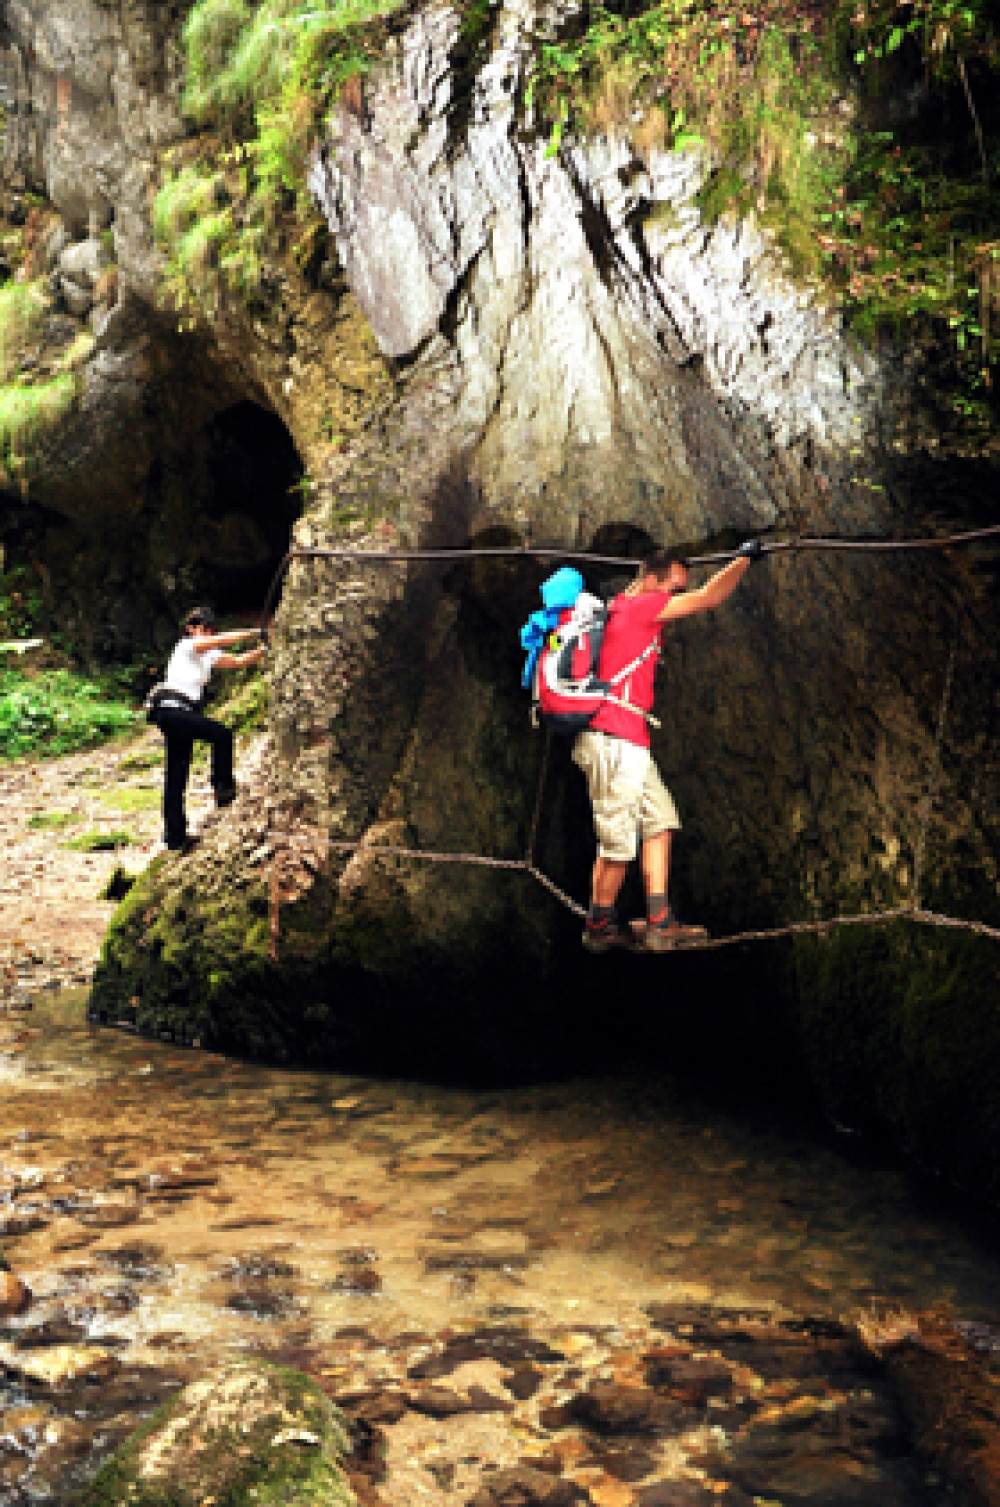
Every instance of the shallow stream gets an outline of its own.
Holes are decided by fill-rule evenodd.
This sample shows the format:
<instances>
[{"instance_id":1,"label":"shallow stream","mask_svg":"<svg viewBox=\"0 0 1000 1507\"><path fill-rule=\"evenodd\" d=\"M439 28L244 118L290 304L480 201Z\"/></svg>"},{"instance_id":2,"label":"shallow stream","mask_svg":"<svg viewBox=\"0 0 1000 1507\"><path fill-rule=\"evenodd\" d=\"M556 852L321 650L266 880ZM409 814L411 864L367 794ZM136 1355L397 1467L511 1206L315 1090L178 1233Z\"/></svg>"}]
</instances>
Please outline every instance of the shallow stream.
<instances>
[{"instance_id":1,"label":"shallow stream","mask_svg":"<svg viewBox=\"0 0 1000 1507\"><path fill-rule=\"evenodd\" d=\"M900 1169L853 1165L807 1129L705 1104L665 1078L613 1077L486 1093L255 1067L86 1025L83 992L43 996L28 1015L0 1018L0 1247L34 1296L24 1315L0 1321L0 1502L61 1502L164 1395L217 1359L249 1348L308 1368L355 1417L359 1496L372 1504L466 1503L491 1480L488 1467L521 1467L566 1475L599 1507L709 1502L924 1504L965 1500L915 1446L878 1348L933 1309L952 1330L1000 1353L1000 1265L989 1233L930 1203Z\"/></svg>"}]
</instances>

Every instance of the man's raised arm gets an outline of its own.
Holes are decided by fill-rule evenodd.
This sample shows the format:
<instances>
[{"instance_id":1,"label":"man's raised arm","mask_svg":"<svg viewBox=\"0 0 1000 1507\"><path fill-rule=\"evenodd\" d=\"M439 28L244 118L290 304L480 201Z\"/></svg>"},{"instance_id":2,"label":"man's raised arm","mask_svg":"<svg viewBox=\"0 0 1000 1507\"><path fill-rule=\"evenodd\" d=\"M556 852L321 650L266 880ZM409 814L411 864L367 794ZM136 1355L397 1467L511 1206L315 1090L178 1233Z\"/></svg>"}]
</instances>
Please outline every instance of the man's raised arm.
<instances>
[{"instance_id":1,"label":"man's raised arm","mask_svg":"<svg viewBox=\"0 0 1000 1507\"><path fill-rule=\"evenodd\" d=\"M657 619L662 622L673 621L713 609L724 602L734 591L749 567L751 560L761 557L762 551L759 540L751 540L741 546L736 557L712 576L698 590L681 592L671 598Z\"/></svg>"}]
</instances>

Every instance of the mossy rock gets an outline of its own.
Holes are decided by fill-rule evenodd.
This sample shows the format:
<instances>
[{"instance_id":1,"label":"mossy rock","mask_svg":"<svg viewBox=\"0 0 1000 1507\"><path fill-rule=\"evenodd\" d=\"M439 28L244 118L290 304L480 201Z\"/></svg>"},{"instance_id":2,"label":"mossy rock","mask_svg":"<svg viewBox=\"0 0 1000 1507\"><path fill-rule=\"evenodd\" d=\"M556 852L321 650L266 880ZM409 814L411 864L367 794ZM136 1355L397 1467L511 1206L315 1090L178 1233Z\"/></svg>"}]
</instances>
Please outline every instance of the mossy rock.
<instances>
[{"instance_id":1,"label":"mossy rock","mask_svg":"<svg viewBox=\"0 0 1000 1507\"><path fill-rule=\"evenodd\" d=\"M297 1034L302 979L290 954L283 956L280 969L271 958L267 893L263 883L206 895L193 877L166 891L163 861L155 862L141 875L113 916L95 975L90 1012L113 1023L127 1020L144 1033L209 1047L221 1047L253 1057L275 1056L287 1050Z\"/></svg>"},{"instance_id":2,"label":"mossy rock","mask_svg":"<svg viewBox=\"0 0 1000 1507\"><path fill-rule=\"evenodd\" d=\"M338 902L330 876L319 876L308 892L280 908L277 942L273 947L267 889L263 881L217 887L177 877L161 860L139 877L111 919L89 1001L91 1017L110 1024L127 1023L145 1035L262 1060L305 1059L373 1070L461 1071L493 1077L530 1072L556 1051L555 1040L565 1025L560 995L550 987L539 961L541 938L567 925L523 875L505 875L491 884L450 875L430 891L416 884L411 893L389 874L353 904Z\"/></svg>"},{"instance_id":3,"label":"mossy rock","mask_svg":"<svg viewBox=\"0 0 1000 1507\"><path fill-rule=\"evenodd\" d=\"M995 942L970 935L940 932L903 922L881 929L845 929L827 938L797 941L795 948L798 1017L806 1062L832 1118L853 1128L882 1133L887 1129L898 1146L927 1167L981 1197L996 1199L1000 1194L1000 988Z\"/></svg>"},{"instance_id":4,"label":"mossy rock","mask_svg":"<svg viewBox=\"0 0 1000 1507\"><path fill-rule=\"evenodd\" d=\"M111 1458L78 1498L78 1507L200 1507L207 1499L219 1507L241 1507L249 1501L268 1507L356 1507L356 1498L347 1483L341 1466L350 1446L344 1420L312 1380L297 1372L250 1360L222 1367L189 1385L168 1402Z\"/></svg>"}]
</instances>

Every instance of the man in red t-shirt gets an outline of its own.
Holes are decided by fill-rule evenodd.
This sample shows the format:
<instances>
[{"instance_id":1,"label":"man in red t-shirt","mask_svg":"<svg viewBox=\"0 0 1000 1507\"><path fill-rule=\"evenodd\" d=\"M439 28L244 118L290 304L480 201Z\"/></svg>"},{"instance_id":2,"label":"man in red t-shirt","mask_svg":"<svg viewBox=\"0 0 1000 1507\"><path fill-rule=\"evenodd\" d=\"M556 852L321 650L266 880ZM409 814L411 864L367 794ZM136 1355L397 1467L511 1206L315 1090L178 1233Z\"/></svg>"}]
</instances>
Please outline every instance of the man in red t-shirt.
<instances>
[{"instance_id":1,"label":"man in red t-shirt","mask_svg":"<svg viewBox=\"0 0 1000 1507\"><path fill-rule=\"evenodd\" d=\"M688 590L688 566L665 550L657 550L644 561L634 584L610 603L597 676L607 682L632 665L629 675L614 683L609 699L574 743L573 758L587 778L598 842L598 854L593 871L591 904L583 937L584 946L595 952L640 941L647 950L658 951L706 937L705 928L681 925L668 904L668 880L672 832L681 826L676 809L652 759L647 717L653 706L655 673L663 625L717 607L732 594L752 560L762 554L760 542L754 539L743 545L735 558L697 590ZM642 868L647 904L647 920L623 929L614 904L641 837Z\"/></svg>"}]
</instances>

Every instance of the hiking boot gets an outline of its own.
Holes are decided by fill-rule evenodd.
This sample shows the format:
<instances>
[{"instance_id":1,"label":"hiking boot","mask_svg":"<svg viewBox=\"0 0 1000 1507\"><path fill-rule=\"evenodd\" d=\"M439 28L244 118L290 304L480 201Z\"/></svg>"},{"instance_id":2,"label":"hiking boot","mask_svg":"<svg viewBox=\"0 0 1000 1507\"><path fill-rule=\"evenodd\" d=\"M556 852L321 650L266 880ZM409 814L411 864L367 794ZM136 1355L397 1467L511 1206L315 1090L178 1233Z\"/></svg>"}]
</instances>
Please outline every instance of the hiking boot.
<instances>
[{"instance_id":1,"label":"hiking boot","mask_svg":"<svg viewBox=\"0 0 1000 1507\"><path fill-rule=\"evenodd\" d=\"M631 947L632 939L628 931L623 928L617 920L592 925L589 919L582 935L582 943L585 949L593 953L602 953L618 947Z\"/></svg>"},{"instance_id":2,"label":"hiking boot","mask_svg":"<svg viewBox=\"0 0 1000 1507\"><path fill-rule=\"evenodd\" d=\"M198 836L186 836L181 842L169 843L166 845L169 852L177 853L182 856L185 856L192 852L198 845L200 840Z\"/></svg>"},{"instance_id":3,"label":"hiking boot","mask_svg":"<svg viewBox=\"0 0 1000 1507\"><path fill-rule=\"evenodd\" d=\"M652 924L646 919L633 920L630 924L630 930L633 941L642 950L660 952L708 940L708 930L702 926L681 924L671 908L667 913L666 920Z\"/></svg>"},{"instance_id":4,"label":"hiking boot","mask_svg":"<svg viewBox=\"0 0 1000 1507\"><path fill-rule=\"evenodd\" d=\"M221 809L229 806L235 801L237 794L237 788L235 784L220 787L215 790L215 803L217 808Z\"/></svg>"}]
</instances>

